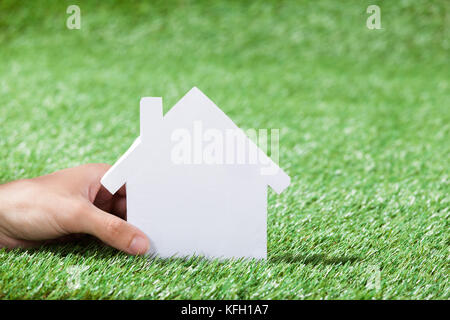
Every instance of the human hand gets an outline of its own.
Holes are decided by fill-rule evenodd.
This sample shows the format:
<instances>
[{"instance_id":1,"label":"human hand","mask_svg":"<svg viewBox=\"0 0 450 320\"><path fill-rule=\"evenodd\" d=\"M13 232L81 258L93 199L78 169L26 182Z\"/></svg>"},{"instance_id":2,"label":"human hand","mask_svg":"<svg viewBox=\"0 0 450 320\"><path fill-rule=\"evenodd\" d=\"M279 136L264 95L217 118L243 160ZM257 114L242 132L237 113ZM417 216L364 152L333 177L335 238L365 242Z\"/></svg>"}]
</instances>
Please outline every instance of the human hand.
<instances>
[{"instance_id":1,"label":"human hand","mask_svg":"<svg viewBox=\"0 0 450 320\"><path fill-rule=\"evenodd\" d=\"M124 187L112 196L100 183L100 179L111 166L104 164L87 164L76 167L62 170L44 176L10 182L0 186L0 247L6 247L10 248L35 246L46 240L59 238L67 235L83 233L93 235L109 245L133 255L143 254L149 250L149 240L143 232L125 221L126 217L126 196Z\"/></svg>"}]
</instances>

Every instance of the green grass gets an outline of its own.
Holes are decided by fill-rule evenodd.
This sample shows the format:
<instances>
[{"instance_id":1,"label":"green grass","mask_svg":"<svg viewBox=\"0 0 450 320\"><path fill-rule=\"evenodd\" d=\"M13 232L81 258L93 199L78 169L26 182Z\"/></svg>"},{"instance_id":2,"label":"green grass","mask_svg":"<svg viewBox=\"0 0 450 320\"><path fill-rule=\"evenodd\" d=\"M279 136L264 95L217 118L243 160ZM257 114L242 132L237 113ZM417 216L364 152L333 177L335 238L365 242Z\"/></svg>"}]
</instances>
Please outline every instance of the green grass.
<instances>
[{"instance_id":1,"label":"green grass","mask_svg":"<svg viewBox=\"0 0 450 320\"><path fill-rule=\"evenodd\" d=\"M89 240L28 250L0 251L0 298L149 299L211 298L336 299L449 299L449 162L450 86L449 51L450 5L448 1L329 1L287 1L246 4L235 1L220 2L162 1L151 5L111 1L101 2L60 1L0 2L0 181L31 177L87 162L115 162L138 134L138 108L140 96L163 96L165 112L194 85L204 91L242 128L281 128L281 165L292 178L292 184L280 197L270 191L268 202L268 261L209 261L198 259L151 260L126 255ZM65 26L67 5L77 3L81 8L82 30L68 30ZM381 8L382 31L366 29L367 5L378 4ZM90 267L81 273L78 288L69 285L75 281L69 270L72 266ZM371 279L379 275L380 287L370 287Z\"/></svg>"}]
</instances>

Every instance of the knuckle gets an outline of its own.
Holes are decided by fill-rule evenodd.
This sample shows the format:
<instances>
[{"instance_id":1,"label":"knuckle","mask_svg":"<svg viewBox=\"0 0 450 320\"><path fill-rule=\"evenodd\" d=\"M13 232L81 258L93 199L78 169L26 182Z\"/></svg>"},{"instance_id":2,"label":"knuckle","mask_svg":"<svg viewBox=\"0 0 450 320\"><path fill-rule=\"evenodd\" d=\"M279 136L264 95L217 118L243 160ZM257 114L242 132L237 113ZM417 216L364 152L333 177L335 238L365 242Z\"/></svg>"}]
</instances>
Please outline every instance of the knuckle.
<instances>
[{"instance_id":1,"label":"knuckle","mask_svg":"<svg viewBox=\"0 0 450 320\"><path fill-rule=\"evenodd\" d=\"M93 171L93 172L102 171L108 171L111 166L111 165L104 163L89 163L91 164L86 164L86 167Z\"/></svg>"},{"instance_id":2,"label":"knuckle","mask_svg":"<svg viewBox=\"0 0 450 320\"><path fill-rule=\"evenodd\" d=\"M123 227L123 221L117 218L110 218L107 222L106 226L106 230L108 234L112 237L118 236L121 232Z\"/></svg>"},{"instance_id":3,"label":"knuckle","mask_svg":"<svg viewBox=\"0 0 450 320\"><path fill-rule=\"evenodd\" d=\"M89 179L93 179L95 181L103 176L111 167L110 165L103 163L91 163L83 165L83 173L85 177Z\"/></svg>"}]
</instances>

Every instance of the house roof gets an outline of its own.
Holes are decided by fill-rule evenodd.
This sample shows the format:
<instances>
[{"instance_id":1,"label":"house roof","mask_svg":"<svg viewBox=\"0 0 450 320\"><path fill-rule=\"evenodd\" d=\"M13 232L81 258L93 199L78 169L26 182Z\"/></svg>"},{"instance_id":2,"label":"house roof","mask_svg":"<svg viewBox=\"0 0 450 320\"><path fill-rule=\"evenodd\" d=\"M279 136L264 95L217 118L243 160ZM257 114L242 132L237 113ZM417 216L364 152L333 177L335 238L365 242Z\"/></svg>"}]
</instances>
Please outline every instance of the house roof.
<instances>
[{"instance_id":1,"label":"house roof","mask_svg":"<svg viewBox=\"0 0 450 320\"><path fill-rule=\"evenodd\" d=\"M258 153L259 164L263 163L275 171L264 173L264 167L260 173L265 176L264 180L275 192L280 193L290 184L290 177L259 148L234 122L203 93L197 87L193 87L190 91L183 96L163 117L161 113L162 126L168 126L175 128L180 125L180 121L186 123L201 119L221 129L227 128L235 130L241 135L244 135L248 148L252 148ZM132 154L141 146L143 138L139 136L130 147L108 171L100 181L113 195L127 180L128 171L127 169L131 164L127 163ZM142 98L145 99L156 99L154 98Z\"/></svg>"}]
</instances>

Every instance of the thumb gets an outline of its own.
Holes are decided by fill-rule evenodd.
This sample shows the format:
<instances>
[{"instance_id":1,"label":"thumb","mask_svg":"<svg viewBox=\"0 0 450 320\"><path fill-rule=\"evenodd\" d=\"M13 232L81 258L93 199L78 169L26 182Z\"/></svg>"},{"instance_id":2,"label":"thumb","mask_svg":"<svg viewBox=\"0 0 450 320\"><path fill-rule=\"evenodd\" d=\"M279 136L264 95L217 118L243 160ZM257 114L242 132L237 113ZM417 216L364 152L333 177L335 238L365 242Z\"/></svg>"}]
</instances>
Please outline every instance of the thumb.
<instances>
[{"instance_id":1,"label":"thumb","mask_svg":"<svg viewBox=\"0 0 450 320\"><path fill-rule=\"evenodd\" d=\"M145 234L137 228L118 217L101 210L93 205L89 205L90 209L88 214L86 214L87 219L86 223L85 232L99 238L100 240L113 247L133 255L145 254L149 249L149 240Z\"/></svg>"}]
</instances>

